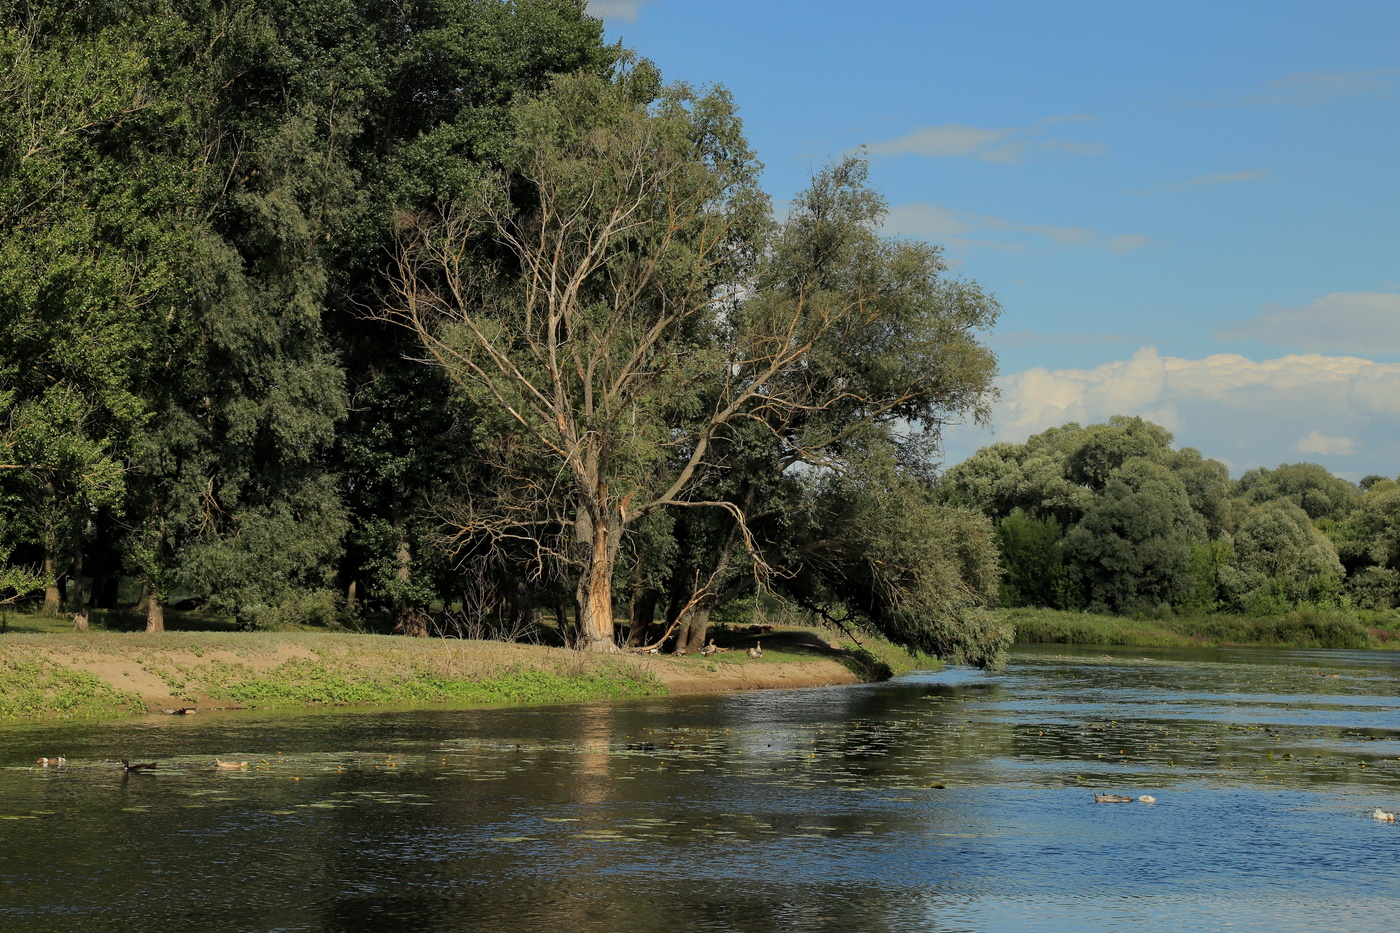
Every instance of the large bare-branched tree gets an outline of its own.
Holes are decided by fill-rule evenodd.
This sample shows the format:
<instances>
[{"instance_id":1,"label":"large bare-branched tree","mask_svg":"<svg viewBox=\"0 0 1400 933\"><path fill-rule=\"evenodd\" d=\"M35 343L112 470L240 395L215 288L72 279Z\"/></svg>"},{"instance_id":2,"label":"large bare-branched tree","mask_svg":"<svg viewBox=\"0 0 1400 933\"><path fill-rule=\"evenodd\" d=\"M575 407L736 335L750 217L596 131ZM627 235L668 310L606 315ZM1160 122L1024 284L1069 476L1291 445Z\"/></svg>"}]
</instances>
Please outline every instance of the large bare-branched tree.
<instances>
[{"instance_id":1,"label":"large bare-branched tree","mask_svg":"<svg viewBox=\"0 0 1400 933\"><path fill-rule=\"evenodd\" d=\"M822 173L779 230L773 224L732 105L722 90L699 95L682 86L661 88L649 68L638 65L610 81L580 75L559 79L550 93L517 109L518 153L505 172L484 179L473 197L401 220L394 292L384 313L416 331L428 358L445 369L497 424L492 496L477 496L456 521L461 536L527 540L541 560L558 560L574 568L580 637L591 650L613 650L613 577L619 548L633 523L661 509L713 508L730 515L761 573L763 561L746 529L743 502L706 495L704 479L742 420L761 423L782 449L784 469L800 462L829 465L871 424L934 424L954 411L981 414L993 369L991 356L966 333L991 322L996 306L976 288L941 282L942 262L932 247L883 241L872 233L884 206L864 185L864 165L853 159Z\"/></svg>"}]
</instances>

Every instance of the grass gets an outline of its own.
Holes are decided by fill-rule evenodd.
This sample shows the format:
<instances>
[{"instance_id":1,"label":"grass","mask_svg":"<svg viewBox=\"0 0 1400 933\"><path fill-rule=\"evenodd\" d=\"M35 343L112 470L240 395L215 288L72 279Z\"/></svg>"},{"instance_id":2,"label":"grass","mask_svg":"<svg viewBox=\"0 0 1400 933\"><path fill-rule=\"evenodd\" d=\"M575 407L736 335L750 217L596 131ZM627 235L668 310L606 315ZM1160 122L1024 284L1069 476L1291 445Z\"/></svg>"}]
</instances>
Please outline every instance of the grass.
<instances>
[{"instance_id":1,"label":"grass","mask_svg":"<svg viewBox=\"0 0 1400 933\"><path fill-rule=\"evenodd\" d=\"M33 613L10 614L8 630L0 639L0 721L114 717L146 712L149 697L169 698L170 706L290 708L332 705L475 705L501 703L542 703L662 695L669 692L654 664L716 672L721 665L767 665L823 659L839 661L863 680L876 680L937 662L912 655L875 637L833 644L825 629L788 626L754 633L746 626L712 628L717 643L731 650L716 659L595 655L557 648L499 642L332 632L323 628L289 631L238 633L230 621L204 613L169 611L164 633L144 633L144 619L131 612L93 612L88 632L74 632L71 618ZM747 647L762 640L763 660L749 659Z\"/></svg>"},{"instance_id":2,"label":"grass","mask_svg":"<svg viewBox=\"0 0 1400 933\"><path fill-rule=\"evenodd\" d=\"M1188 646L1262 646L1308 648L1362 648L1397 647L1400 636L1400 619L1393 613L1370 613L1357 611L1302 609L1280 615L1256 616L1225 614L1163 615L1159 618L1118 616L1042 609L1003 609L1004 617L1015 627L1017 643L1104 645L1141 647Z\"/></svg>"},{"instance_id":3,"label":"grass","mask_svg":"<svg viewBox=\"0 0 1400 933\"><path fill-rule=\"evenodd\" d=\"M73 617L63 614L56 615L37 611L7 613L4 618L4 632L26 634L57 634L74 632ZM233 616L203 611L180 611L167 609L164 619L167 632L235 632ZM128 609L91 609L89 623L91 631L127 633L143 632L145 628L145 615ZM301 630L312 630L308 627Z\"/></svg>"},{"instance_id":4,"label":"grass","mask_svg":"<svg viewBox=\"0 0 1400 933\"><path fill-rule=\"evenodd\" d=\"M120 691L93 674L64 662L77 661L158 680L176 704L281 708L327 705L399 705L539 703L666 694L663 683L622 658L512 644L315 632L275 633L168 632L159 634L67 631L53 634L12 632L0 640L0 720L42 720L62 718L106 718L144 712L147 706L134 691Z\"/></svg>"},{"instance_id":5,"label":"grass","mask_svg":"<svg viewBox=\"0 0 1400 933\"><path fill-rule=\"evenodd\" d=\"M843 635L833 644L831 631L822 628L806 626L784 626L765 633L755 633L748 626L730 627L716 626L711 629L715 644L731 651L720 656L726 663L763 663L808 661L818 658L830 658L838 661L865 681L879 681L916 669L935 669L941 664L937 659L910 652L877 636L863 635L860 644ZM756 662L747 657L747 648L762 643L763 659Z\"/></svg>"},{"instance_id":6,"label":"grass","mask_svg":"<svg viewBox=\"0 0 1400 933\"><path fill-rule=\"evenodd\" d=\"M466 671L460 661L439 652L426 652L416 657L377 657L374 651L357 650L352 652L324 651L314 658L293 658L265 671L247 665L213 660L189 669L189 680L201 693L259 707L295 707L311 705L355 705L544 703L665 694L664 685L623 664L609 663L609 659L574 656L575 664L565 663L554 669L535 667L539 659L472 663Z\"/></svg>"},{"instance_id":7,"label":"grass","mask_svg":"<svg viewBox=\"0 0 1400 933\"><path fill-rule=\"evenodd\" d=\"M144 711L144 704L137 693L117 690L93 674L70 669L46 659L0 656L0 720L41 719L90 719L111 718Z\"/></svg>"}]
</instances>

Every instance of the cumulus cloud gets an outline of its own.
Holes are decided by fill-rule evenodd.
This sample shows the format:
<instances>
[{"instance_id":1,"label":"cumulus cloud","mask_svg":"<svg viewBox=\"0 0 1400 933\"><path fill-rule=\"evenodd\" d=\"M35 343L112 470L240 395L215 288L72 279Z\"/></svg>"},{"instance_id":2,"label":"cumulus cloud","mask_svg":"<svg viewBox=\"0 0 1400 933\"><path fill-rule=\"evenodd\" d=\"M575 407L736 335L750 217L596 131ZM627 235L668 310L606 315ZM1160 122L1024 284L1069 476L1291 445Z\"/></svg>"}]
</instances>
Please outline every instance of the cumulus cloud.
<instances>
[{"instance_id":1,"label":"cumulus cloud","mask_svg":"<svg viewBox=\"0 0 1400 933\"><path fill-rule=\"evenodd\" d=\"M1268 306L1255 318L1222 329L1214 335L1219 339L1244 339L1282 348L1307 349L1341 353L1400 354L1400 294L1383 292L1338 293L1323 296L1302 307Z\"/></svg>"},{"instance_id":2,"label":"cumulus cloud","mask_svg":"<svg viewBox=\"0 0 1400 933\"><path fill-rule=\"evenodd\" d=\"M976 246L1015 250L1025 249L1030 243L1040 242L1065 247L1090 247L1120 252L1144 248L1153 244L1148 237L1137 234L1101 235L1090 229L1076 226L1061 226L1025 223L994 216L963 212L940 205L916 202L891 206L885 220L885 227L890 233L951 243L960 247Z\"/></svg>"},{"instance_id":3,"label":"cumulus cloud","mask_svg":"<svg viewBox=\"0 0 1400 933\"><path fill-rule=\"evenodd\" d=\"M1368 472L1394 473L1393 462L1400 457L1400 365L1380 363L1355 356L1291 355L1259 362L1236 354L1220 354L1194 360L1159 355L1154 347L1142 347L1129 359L1111 362L1092 369L1029 369L1000 379L1001 397L994 407L995 440L1018 442L1035 433L1073 420L1082 424L1102 422L1113 414L1141 415L1177 433L1177 443L1198 448L1206 455L1226 461L1235 470L1296 460L1301 454L1341 469L1355 468L1362 457Z\"/></svg>"},{"instance_id":4,"label":"cumulus cloud","mask_svg":"<svg viewBox=\"0 0 1400 933\"><path fill-rule=\"evenodd\" d=\"M1097 156L1106 153L1105 144L1059 139L1040 139L1039 135L1043 127L1057 124L1091 122L1094 118L1083 113L1045 118L1028 127L983 128L958 124L919 127L900 137L868 144L865 148L871 155L916 155L926 157L969 157L992 163L1013 164L1022 162L1037 153L1058 152L1074 155Z\"/></svg>"},{"instance_id":5,"label":"cumulus cloud","mask_svg":"<svg viewBox=\"0 0 1400 933\"><path fill-rule=\"evenodd\" d=\"M1303 454L1344 455L1349 455L1355 452L1355 443L1351 439L1343 437L1328 437L1315 429L1293 446L1293 450Z\"/></svg>"},{"instance_id":6,"label":"cumulus cloud","mask_svg":"<svg viewBox=\"0 0 1400 933\"><path fill-rule=\"evenodd\" d=\"M650 4L654 0L590 0L587 4L587 12L594 17L617 19L633 22L637 21L640 15L641 8Z\"/></svg>"}]
</instances>

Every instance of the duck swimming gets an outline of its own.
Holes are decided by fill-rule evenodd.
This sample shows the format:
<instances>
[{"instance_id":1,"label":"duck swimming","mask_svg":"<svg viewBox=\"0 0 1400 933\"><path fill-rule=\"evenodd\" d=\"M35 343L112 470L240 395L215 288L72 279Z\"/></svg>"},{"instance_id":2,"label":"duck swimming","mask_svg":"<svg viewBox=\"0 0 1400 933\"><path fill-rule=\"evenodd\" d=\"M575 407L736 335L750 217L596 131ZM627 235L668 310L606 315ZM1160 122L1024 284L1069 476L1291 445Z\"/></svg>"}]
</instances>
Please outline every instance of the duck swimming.
<instances>
[{"instance_id":1,"label":"duck swimming","mask_svg":"<svg viewBox=\"0 0 1400 933\"><path fill-rule=\"evenodd\" d=\"M1116 794L1095 793L1094 798L1096 803L1121 803L1134 802L1134 798Z\"/></svg>"},{"instance_id":2,"label":"duck swimming","mask_svg":"<svg viewBox=\"0 0 1400 933\"><path fill-rule=\"evenodd\" d=\"M124 772L132 772L146 770L154 770L158 765L154 762L146 763L130 764L127 759L121 759Z\"/></svg>"}]
</instances>

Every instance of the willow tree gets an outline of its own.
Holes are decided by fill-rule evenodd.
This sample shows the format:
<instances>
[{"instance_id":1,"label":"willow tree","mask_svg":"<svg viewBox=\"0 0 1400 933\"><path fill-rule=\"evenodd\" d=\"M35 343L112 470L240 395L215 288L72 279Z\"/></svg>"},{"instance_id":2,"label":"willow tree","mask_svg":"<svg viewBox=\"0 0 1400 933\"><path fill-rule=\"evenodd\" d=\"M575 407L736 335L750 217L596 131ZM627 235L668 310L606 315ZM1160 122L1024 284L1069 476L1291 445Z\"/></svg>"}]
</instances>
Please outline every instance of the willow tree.
<instances>
[{"instance_id":1,"label":"willow tree","mask_svg":"<svg viewBox=\"0 0 1400 933\"><path fill-rule=\"evenodd\" d=\"M653 70L642 64L609 81L580 74L557 79L551 92L514 110L519 144L505 171L485 177L475 193L432 214L403 217L392 316L416 330L428 354L479 404L502 419L496 464L501 494L483 499L457 522L460 535L528 539L540 560L555 559L575 569L579 633L593 650L613 650L612 574L627 526L667 504L696 504L685 495L717 429L733 417L800 349L754 342L729 371L729 390L717 396L709 390L731 357L720 348L725 309L735 305L769 208L756 183L757 169L727 95L718 91L701 96L684 87L660 88Z\"/></svg>"},{"instance_id":2,"label":"willow tree","mask_svg":"<svg viewBox=\"0 0 1400 933\"><path fill-rule=\"evenodd\" d=\"M573 569L581 642L593 650L613 650L613 580L619 549L636 523L660 510L720 509L735 522L756 574L765 568L741 497L717 495L712 471L724 462L741 424L764 426L780 449L778 471L801 462L830 465L867 425L930 421L958 408L980 412L993 367L985 347L943 338L991 322L996 304L969 284L934 285L942 265L932 247L896 244L874 236L884 203L865 186L864 164L850 159L821 174L777 229L728 94L661 86L651 68L640 64L608 80L582 75L557 78L550 92L513 110L518 142L504 172L485 177L473 195L429 213L401 217L395 284L385 315L415 330L428 360L442 367L483 410L493 494L474 497L454 521L460 539L528 542L541 565L554 560ZM968 319L919 310L922 299L976 308ZM704 599L708 583L697 577L690 598ZM976 371L965 380L938 376L944 371Z\"/></svg>"}]
</instances>

